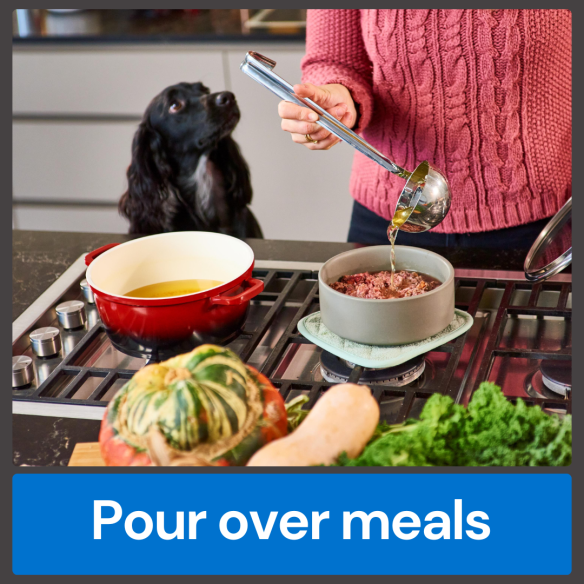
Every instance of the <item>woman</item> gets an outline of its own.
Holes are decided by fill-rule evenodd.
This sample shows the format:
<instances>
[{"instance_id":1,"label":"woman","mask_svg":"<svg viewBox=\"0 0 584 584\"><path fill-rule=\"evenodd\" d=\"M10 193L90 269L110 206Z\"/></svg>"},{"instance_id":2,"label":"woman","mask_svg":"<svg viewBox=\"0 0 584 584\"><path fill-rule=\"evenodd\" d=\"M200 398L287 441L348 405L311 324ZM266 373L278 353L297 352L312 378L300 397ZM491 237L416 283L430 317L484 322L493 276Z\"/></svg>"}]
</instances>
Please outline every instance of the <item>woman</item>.
<instances>
[{"instance_id":1,"label":"woman","mask_svg":"<svg viewBox=\"0 0 584 584\"><path fill-rule=\"evenodd\" d=\"M346 10L308 10L306 54L302 62L303 84L294 86L295 93L315 101L399 165L412 170L425 159L444 172L449 181L453 199L449 214L432 232L398 235L399 244L529 248L547 221L571 195L571 11L563 10ZM404 182L361 154L356 152L349 189L355 199L348 241L378 244L387 242L386 229ZM341 140L316 124L317 114L285 100L278 105L284 131L291 132L293 141L311 150L329 150Z\"/></svg>"}]
</instances>

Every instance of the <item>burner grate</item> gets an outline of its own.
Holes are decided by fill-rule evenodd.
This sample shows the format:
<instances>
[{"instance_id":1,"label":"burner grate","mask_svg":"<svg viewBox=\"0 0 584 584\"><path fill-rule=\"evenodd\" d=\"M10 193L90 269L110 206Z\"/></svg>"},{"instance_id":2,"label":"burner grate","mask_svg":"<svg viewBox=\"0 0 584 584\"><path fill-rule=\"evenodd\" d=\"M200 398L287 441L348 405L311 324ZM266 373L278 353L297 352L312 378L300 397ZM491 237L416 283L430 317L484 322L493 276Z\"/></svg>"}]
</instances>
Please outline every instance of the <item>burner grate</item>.
<instances>
[{"instance_id":1,"label":"burner grate","mask_svg":"<svg viewBox=\"0 0 584 584\"><path fill-rule=\"evenodd\" d=\"M491 375L496 359L527 359L531 361L554 360L569 361L571 366L571 308L566 307L571 293L571 284L536 284L531 287L527 304L522 306L510 304L512 297L520 289L525 289L525 283L513 282L504 283L504 292L496 314L495 321L487 342L475 384L475 390L481 382L488 379L495 381ZM552 351L545 348L531 348L527 346L532 339L515 340L515 347L503 346L504 329L511 318L532 317L541 322L545 318L558 318L564 320L566 333L560 341L560 347ZM564 397L537 397L532 394L520 395L527 403L538 405L543 409L559 409L571 414L571 391ZM557 303L541 301L543 291L556 292ZM516 402L517 396L511 396L512 401Z\"/></svg>"},{"instance_id":2,"label":"burner grate","mask_svg":"<svg viewBox=\"0 0 584 584\"><path fill-rule=\"evenodd\" d=\"M466 403L481 381L490 379L502 386L506 396L513 401L522 396L525 401L556 411L571 412L571 391L554 399L524 390L526 374L519 380L513 367L502 367L498 364L501 359L516 363L526 359L531 364L528 374L533 376L534 366L542 360L571 360L571 282L533 284L524 281L460 276L456 278L456 306L475 317L475 324L467 333L427 354L423 385L415 382L399 387L367 383L380 404L391 404L391 423L397 423L417 414L427 399L435 393L449 395L457 402ZM240 336L228 346L267 376L287 401L301 393L309 396L308 408L333 384L324 380L315 380L312 373L322 351L298 333L297 324L305 316L319 309L318 272L313 270L256 268L252 276L264 280L264 291L252 301L247 321ZM77 333L72 347L57 359L49 360L35 359L37 378L42 382L27 389L13 390L13 399L30 402L104 407L117 389L146 362L116 352L107 339L102 323L95 313L88 330ZM32 354L26 343L29 330L13 343L13 354ZM563 330L550 340L540 331L555 318ZM512 320L531 326L534 332L524 336L505 327ZM349 376L349 382L365 383L363 367L354 366ZM82 298L77 281L64 296L68 299ZM51 325L51 307L43 316L43 325ZM43 367L51 371L48 375L38 375Z\"/></svg>"}]
</instances>

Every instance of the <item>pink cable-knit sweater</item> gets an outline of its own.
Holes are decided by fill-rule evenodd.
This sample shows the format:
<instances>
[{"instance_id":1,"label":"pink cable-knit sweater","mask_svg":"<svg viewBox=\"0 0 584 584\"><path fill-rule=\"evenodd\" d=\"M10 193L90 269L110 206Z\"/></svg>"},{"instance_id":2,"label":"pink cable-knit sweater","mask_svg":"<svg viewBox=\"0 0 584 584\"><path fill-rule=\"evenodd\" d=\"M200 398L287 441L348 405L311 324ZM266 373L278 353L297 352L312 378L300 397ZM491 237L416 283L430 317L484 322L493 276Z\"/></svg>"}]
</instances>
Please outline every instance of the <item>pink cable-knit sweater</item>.
<instances>
[{"instance_id":1,"label":"pink cable-knit sweater","mask_svg":"<svg viewBox=\"0 0 584 584\"><path fill-rule=\"evenodd\" d=\"M334 10L308 10L306 57L302 60L303 80L319 85L339 82L349 89L360 113L355 130L393 161L410 170L425 159L443 171L449 180L454 200L447 218L433 231L447 233L479 232L515 226L552 216L571 195L571 12L567 10L396 10ZM349 186L353 198L388 221L405 181L356 152Z\"/></svg>"}]
</instances>

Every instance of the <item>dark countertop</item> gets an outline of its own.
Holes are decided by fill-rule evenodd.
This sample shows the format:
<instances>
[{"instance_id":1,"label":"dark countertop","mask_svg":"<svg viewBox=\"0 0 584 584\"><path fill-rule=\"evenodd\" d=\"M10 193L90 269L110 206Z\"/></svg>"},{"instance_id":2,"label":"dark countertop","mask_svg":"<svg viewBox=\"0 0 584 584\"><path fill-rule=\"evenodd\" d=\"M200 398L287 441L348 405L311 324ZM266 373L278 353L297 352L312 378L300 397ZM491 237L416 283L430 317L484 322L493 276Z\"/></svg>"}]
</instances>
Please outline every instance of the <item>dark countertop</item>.
<instances>
[{"instance_id":1,"label":"dark countertop","mask_svg":"<svg viewBox=\"0 0 584 584\"><path fill-rule=\"evenodd\" d=\"M13 321L82 254L112 242L123 242L135 237L124 234L72 233L31 231L13 231ZM36 416L13 415L13 450L14 465L66 466L76 443L97 441L100 421ZM273 240L248 240L258 260L274 260L323 262L337 254L360 246L358 244ZM493 251L464 248L431 248L445 257L457 268L522 270L525 251L517 250Z\"/></svg>"},{"instance_id":2,"label":"dark countertop","mask_svg":"<svg viewBox=\"0 0 584 584\"><path fill-rule=\"evenodd\" d=\"M83 420L71 418L60 418L44 416L18 415L12 415L13 433L13 465L18 466L67 466L76 443L94 442L98 440L99 430L101 422L96 420Z\"/></svg>"}]
</instances>

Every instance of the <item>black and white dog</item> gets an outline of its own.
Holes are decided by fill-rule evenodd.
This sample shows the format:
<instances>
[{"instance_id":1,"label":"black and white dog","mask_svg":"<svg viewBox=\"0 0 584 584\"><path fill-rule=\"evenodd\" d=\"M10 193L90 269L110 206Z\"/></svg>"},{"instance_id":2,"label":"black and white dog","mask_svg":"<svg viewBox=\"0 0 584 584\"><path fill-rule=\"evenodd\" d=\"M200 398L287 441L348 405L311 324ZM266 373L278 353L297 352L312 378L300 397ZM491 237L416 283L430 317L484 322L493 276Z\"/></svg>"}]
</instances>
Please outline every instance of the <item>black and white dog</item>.
<instances>
[{"instance_id":1,"label":"black and white dog","mask_svg":"<svg viewBox=\"0 0 584 584\"><path fill-rule=\"evenodd\" d=\"M127 172L128 186L119 203L120 213L130 221L130 233L153 234L165 232L190 230L219 232L241 238L262 238L262 231L256 219L248 207L253 196L248 167L231 135L241 116L234 95L227 91L212 94L202 83L180 83L169 87L151 100L132 142L132 161Z\"/></svg>"}]
</instances>

